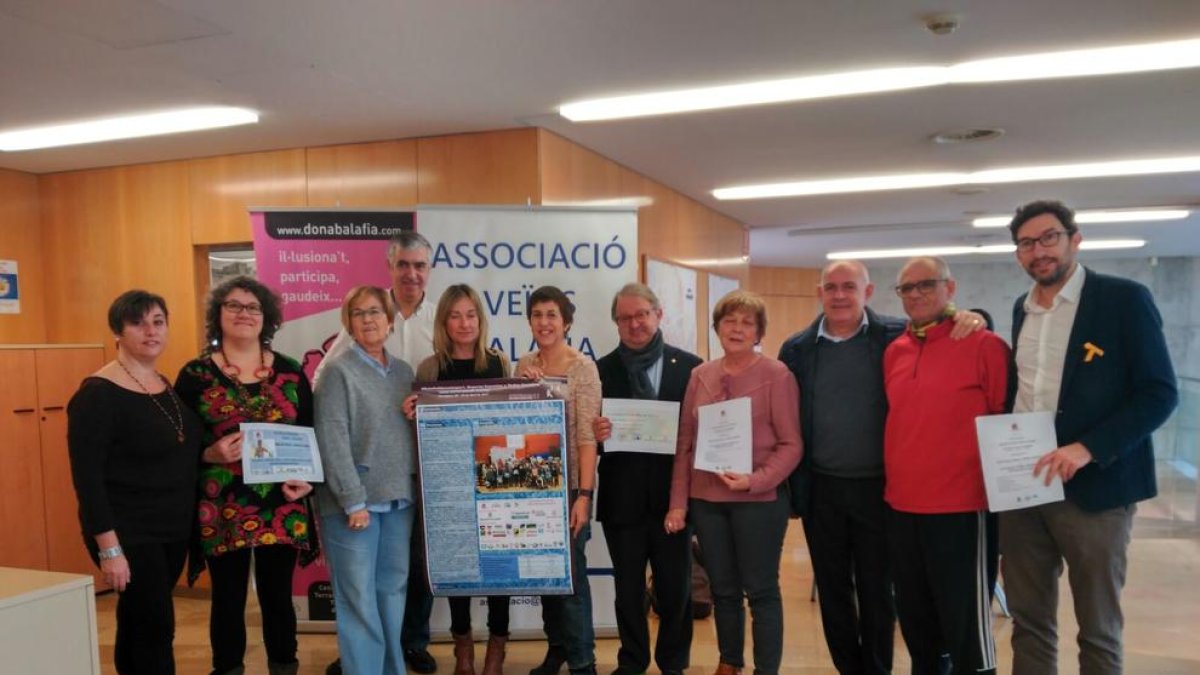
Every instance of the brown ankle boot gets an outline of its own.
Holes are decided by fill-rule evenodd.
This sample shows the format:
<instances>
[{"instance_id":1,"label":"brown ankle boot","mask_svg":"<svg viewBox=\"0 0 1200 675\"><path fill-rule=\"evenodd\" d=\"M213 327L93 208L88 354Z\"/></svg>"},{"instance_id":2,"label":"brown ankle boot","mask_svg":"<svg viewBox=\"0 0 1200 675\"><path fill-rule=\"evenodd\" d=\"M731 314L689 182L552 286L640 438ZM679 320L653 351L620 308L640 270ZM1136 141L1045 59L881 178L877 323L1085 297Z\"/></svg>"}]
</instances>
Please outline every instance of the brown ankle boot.
<instances>
[{"instance_id":1,"label":"brown ankle boot","mask_svg":"<svg viewBox=\"0 0 1200 675\"><path fill-rule=\"evenodd\" d=\"M742 669L738 667L721 662L714 673L714 675L741 675Z\"/></svg>"},{"instance_id":2,"label":"brown ankle boot","mask_svg":"<svg viewBox=\"0 0 1200 675\"><path fill-rule=\"evenodd\" d=\"M471 634L467 633L462 635L452 634L454 642L454 652L455 660L454 675L475 675L474 662L474 643Z\"/></svg>"},{"instance_id":3,"label":"brown ankle boot","mask_svg":"<svg viewBox=\"0 0 1200 675\"><path fill-rule=\"evenodd\" d=\"M484 664L481 675L502 675L506 652L507 635L503 635L489 634Z\"/></svg>"}]
</instances>

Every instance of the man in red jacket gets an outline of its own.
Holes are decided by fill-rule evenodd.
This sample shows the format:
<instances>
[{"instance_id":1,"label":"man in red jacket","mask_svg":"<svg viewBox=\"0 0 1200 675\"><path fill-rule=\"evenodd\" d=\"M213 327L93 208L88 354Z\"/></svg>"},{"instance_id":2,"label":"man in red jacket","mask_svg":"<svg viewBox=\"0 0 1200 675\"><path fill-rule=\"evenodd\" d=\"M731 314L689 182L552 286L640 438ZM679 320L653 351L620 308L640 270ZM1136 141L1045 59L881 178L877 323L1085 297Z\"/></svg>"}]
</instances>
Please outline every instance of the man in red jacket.
<instances>
[{"instance_id":1,"label":"man in red jacket","mask_svg":"<svg viewBox=\"0 0 1200 675\"><path fill-rule=\"evenodd\" d=\"M954 673L995 673L995 648L991 631L990 602L997 561L996 533L987 508L974 421L978 416L1005 412L1009 348L992 331L982 330L956 342L949 338L955 282L944 260L933 257L912 258L901 270L896 288L910 321L907 329L884 353L884 379L889 408L884 437L885 499L889 505L888 535L898 619L911 656L913 674L940 673L947 653Z\"/></svg>"}]
</instances>

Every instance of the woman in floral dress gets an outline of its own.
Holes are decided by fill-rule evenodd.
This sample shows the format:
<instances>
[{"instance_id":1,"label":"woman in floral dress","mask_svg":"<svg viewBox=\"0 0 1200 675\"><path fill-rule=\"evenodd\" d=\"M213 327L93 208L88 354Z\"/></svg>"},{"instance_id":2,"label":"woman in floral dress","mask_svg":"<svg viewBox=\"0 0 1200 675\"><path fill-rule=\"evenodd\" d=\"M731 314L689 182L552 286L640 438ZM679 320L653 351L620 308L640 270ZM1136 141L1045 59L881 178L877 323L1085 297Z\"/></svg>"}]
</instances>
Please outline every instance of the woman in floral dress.
<instances>
[{"instance_id":1,"label":"woman in floral dress","mask_svg":"<svg viewBox=\"0 0 1200 675\"><path fill-rule=\"evenodd\" d=\"M312 391L298 362L269 348L269 343L282 319L279 299L269 288L248 277L238 277L221 284L211 294L206 313L207 348L201 356L185 365L176 380L176 391L206 424L205 446L199 475L198 542L188 578L193 581L206 565L213 581L210 632L214 674L242 674L246 642L244 614L252 554L270 674L297 673L296 618L291 596L293 571L299 554L305 562L315 558L317 546L305 497L313 488L305 481L248 485L242 481L241 455L250 449L238 427L243 422L265 422L311 426L313 418Z\"/></svg>"}]
</instances>

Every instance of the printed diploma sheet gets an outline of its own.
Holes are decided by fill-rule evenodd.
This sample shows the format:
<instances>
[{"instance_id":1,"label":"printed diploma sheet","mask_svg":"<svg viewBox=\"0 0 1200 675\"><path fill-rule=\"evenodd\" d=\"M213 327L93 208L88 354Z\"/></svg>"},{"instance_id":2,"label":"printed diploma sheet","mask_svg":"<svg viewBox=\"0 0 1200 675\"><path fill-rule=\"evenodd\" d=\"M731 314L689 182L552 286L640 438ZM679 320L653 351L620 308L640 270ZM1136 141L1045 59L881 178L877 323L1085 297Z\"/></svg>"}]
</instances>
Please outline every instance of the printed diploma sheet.
<instances>
[{"instance_id":1,"label":"printed diploma sheet","mask_svg":"<svg viewBox=\"0 0 1200 675\"><path fill-rule=\"evenodd\" d=\"M1038 476L1033 476L1033 468L1041 457L1058 447L1052 412L1034 412L976 417L976 424L981 461L990 510L996 512L1025 508L1064 500L1063 486L1060 478L1055 478L1049 486L1045 485L1045 470Z\"/></svg>"},{"instance_id":2,"label":"printed diploma sheet","mask_svg":"<svg viewBox=\"0 0 1200 675\"><path fill-rule=\"evenodd\" d=\"M246 484L281 483L291 479L302 480L312 483L324 482L323 469L313 428L285 424L265 423L242 423L239 430L243 433L242 448L242 459L243 479Z\"/></svg>"},{"instance_id":3,"label":"printed diploma sheet","mask_svg":"<svg viewBox=\"0 0 1200 675\"><path fill-rule=\"evenodd\" d=\"M680 403L671 401L641 400L606 398L603 402L603 414L612 424L612 435L604 444L604 452L638 452L671 455L675 454L678 429Z\"/></svg>"},{"instance_id":4,"label":"printed diploma sheet","mask_svg":"<svg viewBox=\"0 0 1200 675\"><path fill-rule=\"evenodd\" d=\"M716 473L727 472L752 473L752 418L751 401L748 396L698 407L698 429L693 468Z\"/></svg>"}]
</instances>

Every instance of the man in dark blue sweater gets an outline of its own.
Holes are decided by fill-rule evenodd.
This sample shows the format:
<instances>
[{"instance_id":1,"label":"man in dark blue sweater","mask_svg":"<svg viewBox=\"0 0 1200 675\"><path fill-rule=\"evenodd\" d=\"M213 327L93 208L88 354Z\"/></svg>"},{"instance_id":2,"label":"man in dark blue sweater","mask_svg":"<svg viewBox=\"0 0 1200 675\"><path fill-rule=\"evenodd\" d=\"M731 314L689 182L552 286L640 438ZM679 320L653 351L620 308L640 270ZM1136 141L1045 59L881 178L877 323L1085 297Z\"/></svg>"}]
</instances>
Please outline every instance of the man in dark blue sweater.
<instances>
[{"instance_id":1,"label":"man in dark blue sweater","mask_svg":"<svg viewBox=\"0 0 1200 675\"><path fill-rule=\"evenodd\" d=\"M892 669L895 615L884 525L883 432L887 409L882 373L882 357L887 345L904 331L905 320L877 315L865 305L875 290L864 265L856 261L836 261L823 269L817 292L824 311L806 330L786 340L778 356L794 374L800 386L804 459L790 480L793 509L803 520L819 596L822 621L831 656L840 674L890 673Z\"/></svg>"}]
</instances>

